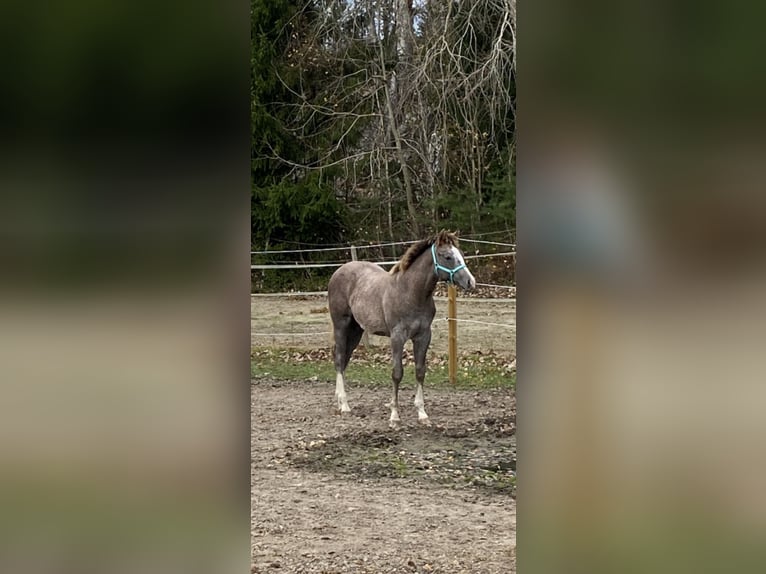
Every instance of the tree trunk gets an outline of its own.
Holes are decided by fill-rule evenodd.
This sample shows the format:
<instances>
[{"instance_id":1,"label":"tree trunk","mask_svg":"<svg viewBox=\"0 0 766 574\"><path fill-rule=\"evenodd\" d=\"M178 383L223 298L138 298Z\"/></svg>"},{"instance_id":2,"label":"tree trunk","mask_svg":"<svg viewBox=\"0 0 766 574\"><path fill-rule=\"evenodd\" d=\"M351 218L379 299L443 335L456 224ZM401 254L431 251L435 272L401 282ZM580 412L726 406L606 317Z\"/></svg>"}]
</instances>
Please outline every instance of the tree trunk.
<instances>
[{"instance_id":1,"label":"tree trunk","mask_svg":"<svg viewBox=\"0 0 766 574\"><path fill-rule=\"evenodd\" d=\"M416 236L420 236L420 227L418 222L410 167L405 154L402 139L400 125L406 121L406 114L396 114L399 110L399 97L405 90L403 83L407 73L407 66L412 57L414 38L412 27L412 0L396 0L396 28L397 62L392 77L392 84L387 95L386 102L391 132L393 136L398 159L401 166L408 212L410 217L411 227Z\"/></svg>"},{"instance_id":2,"label":"tree trunk","mask_svg":"<svg viewBox=\"0 0 766 574\"><path fill-rule=\"evenodd\" d=\"M392 102L391 94L387 90L386 99L386 103L389 119L391 132L394 138L397 155L402 171L408 212L410 216L411 227L416 236L420 236L420 228L417 219L417 213L414 202L414 195L413 191L410 171L405 156L400 132L397 123Z\"/></svg>"}]
</instances>

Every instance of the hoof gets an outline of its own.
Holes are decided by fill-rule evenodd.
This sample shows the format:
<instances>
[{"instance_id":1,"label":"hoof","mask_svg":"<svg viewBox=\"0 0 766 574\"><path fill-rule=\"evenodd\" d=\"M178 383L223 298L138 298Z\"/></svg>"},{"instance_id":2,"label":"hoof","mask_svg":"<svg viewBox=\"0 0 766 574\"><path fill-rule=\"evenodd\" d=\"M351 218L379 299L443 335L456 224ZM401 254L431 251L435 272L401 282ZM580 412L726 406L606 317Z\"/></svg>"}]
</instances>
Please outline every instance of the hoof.
<instances>
[{"instance_id":1,"label":"hoof","mask_svg":"<svg viewBox=\"0 0 766 574\"><path fill-rule=\"evenodd\" d=\"M422 426L427 427L431 427L433 426L429 417L423 417L425 418L420 418L418 419L418 423Z\"/></svg>"},{"instance_id":2,"label":"hoof","mask_svg":"<svg viewBox=\"0 0 766 574\"><path fill-rule=\"evenodd\" d=\"M401 421L397 420L390 420L389 423L389 428L393 430L399 430L402 428Z\"/></svg>"}]
</instances>

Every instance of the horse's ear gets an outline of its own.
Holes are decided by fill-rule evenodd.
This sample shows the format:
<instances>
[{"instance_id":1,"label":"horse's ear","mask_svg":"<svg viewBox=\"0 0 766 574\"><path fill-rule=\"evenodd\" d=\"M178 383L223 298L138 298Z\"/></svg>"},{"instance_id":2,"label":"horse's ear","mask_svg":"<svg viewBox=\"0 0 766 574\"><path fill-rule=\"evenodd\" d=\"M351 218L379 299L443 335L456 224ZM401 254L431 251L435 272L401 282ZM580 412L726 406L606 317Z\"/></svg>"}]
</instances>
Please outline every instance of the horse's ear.
<instances>
[{"instance_id":1,"label":"horse's ear","mask_svg":"<svg viewBox=\"0 0 766 574\"><path fill-rule=\"evenodd\" d=\"M442 229L439 233L437 237L438 245L448 244L451 245L458 246L458 240L457 233L455 233Z\"/></svg>"}]
</instances>

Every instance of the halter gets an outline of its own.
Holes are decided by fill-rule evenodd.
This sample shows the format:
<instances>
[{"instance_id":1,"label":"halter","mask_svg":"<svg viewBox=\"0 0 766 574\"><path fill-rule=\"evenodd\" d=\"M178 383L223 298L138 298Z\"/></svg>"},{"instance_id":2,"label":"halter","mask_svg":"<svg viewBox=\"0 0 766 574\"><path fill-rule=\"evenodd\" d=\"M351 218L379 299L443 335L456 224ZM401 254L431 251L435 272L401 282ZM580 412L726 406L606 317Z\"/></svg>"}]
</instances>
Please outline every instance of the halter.
<instances>
[{"instance_id":1,"label":"halter","mask_svg":"<svg viewBox=\"0 0 766 574\"><path fill-rule=\"evenodd\" d=\"M434 265L434 273L438 276L439 269L449 274L449 283L452 284L454 283L453 279L455 273L462 269L466 267L466 263L462 263L456 267L452 269L447 268L439 264L437 261L435 249L435 242L431 248L432 257Z\"/></svg>"}]
</instances>

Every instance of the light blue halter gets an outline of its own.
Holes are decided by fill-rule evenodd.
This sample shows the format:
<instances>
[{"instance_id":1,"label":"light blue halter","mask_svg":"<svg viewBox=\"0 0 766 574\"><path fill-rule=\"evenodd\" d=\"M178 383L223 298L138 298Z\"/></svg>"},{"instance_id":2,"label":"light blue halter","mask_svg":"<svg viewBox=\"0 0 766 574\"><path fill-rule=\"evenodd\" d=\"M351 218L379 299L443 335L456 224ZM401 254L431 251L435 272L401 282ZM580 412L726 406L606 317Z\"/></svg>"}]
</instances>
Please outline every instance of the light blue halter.
<instances>
[{"instance_id":1,"label":"light blue halter","mask_svg":"<svg viewBox=\"0 0 766 574\"><path fill-rule=\"evenodd\" d=\"M447 268L439 264L437 261L435 249L435 242L432 246L431 250L434 266L434 273L438 276L439 269L449 274L449 278L448 282L453 285L454 274L464 268L466 268L466 264L462 263L456 267L452 269Z\"/></svg>"}]
</instances>

